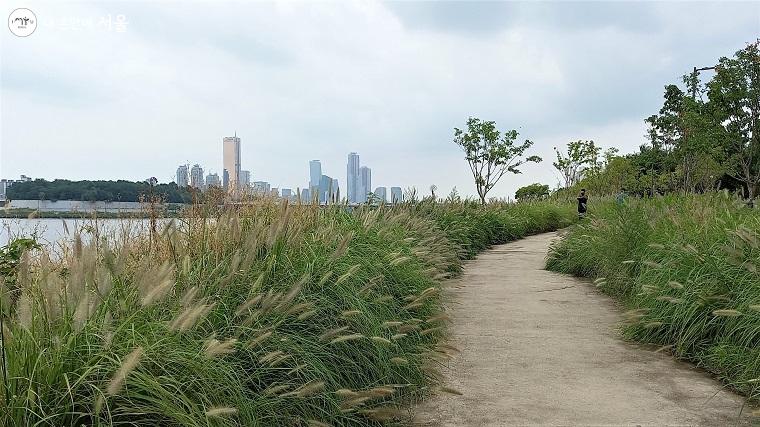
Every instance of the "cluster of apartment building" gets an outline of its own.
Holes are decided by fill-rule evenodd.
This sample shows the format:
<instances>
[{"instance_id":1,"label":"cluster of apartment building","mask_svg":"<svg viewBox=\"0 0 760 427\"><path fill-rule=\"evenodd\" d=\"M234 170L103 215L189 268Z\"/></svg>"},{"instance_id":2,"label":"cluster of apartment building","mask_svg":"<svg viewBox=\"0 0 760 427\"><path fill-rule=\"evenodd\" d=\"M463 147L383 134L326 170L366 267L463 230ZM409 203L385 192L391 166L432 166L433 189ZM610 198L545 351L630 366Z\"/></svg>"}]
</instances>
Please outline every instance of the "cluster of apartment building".
<instances>
[{"instance_id":1,"label":"cluster of apartment building","mask_svg":"<svg viewBox=\"0 0 760 427\"><path fill-rule=\"evenodd\" d=\"M0 202L4 202L7 198L6 195L7 189L16 183L19 183L32 181L31 177L24 175L20 175L20 179L16 180L10 179L0 179Z\"/></svg>"},{"instance_id":2,"label":"cluster of apartment building","mask_svg":"<svg viewBox=\"0 0 760 427\"><path fill-rule=\"evenodd\" d=\"M321 160L310 160L309 165L309 182L299 191L295 191L291 188L273 188L268 181L251 181L251 171L241 169L241 140L236 134L231 137L224 137L222 141L223 149L223 168L221 177L215 173L210 173L204 177L204 170L198 163L191 167L187 164L178 166L176 182L179 187L193 187L201 190L211 187L219 187L238 194L271 195L294 200L299 199L303 202L313 202L323 204L343 201L338 179L323 174ZM380 203L399 203L403 201L402 187L390 187L390 192L383 186L372 189L372 172L370 167L360 165L359 153L352 152L348 154L345 199L349 204Z\"/></svg>"}]
</instances>

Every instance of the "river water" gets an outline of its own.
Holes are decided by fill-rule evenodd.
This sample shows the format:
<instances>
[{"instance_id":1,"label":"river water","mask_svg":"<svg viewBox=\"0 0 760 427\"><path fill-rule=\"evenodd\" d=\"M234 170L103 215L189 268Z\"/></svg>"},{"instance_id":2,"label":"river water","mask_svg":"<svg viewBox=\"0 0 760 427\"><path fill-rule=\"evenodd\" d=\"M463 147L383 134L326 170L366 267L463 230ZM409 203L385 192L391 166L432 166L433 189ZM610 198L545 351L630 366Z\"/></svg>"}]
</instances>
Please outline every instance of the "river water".
<instances>
[{"instance_id":1,"label":"river water","mask_svg":"<svg viewBox=\"0 0 760 427\"><path fill-rule=\"evenodd\" d=\"M79 232L84 240L89 240L93 235L104 236L110 239L122 240L141 233L146 233L149 227L149 219L101 219L95 220L69 219L0 219L0 246L6 245L13 239L23 237L33 237L40 243L51 248L57 247L73 239L75 234Z\"/></svg>"}]
</instances>

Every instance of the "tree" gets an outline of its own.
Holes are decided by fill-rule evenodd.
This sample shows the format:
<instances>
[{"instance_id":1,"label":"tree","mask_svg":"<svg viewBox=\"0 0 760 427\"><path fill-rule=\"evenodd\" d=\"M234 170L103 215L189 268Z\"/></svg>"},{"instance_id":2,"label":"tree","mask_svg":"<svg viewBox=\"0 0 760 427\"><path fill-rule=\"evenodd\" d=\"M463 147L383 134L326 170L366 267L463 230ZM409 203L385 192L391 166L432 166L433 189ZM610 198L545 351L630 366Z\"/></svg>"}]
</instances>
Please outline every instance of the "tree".
<instances>
[{"instance_id":1,"label":"tree","mask_svg":"<svg viewBox=\"0 0 760 427\"><path fill-rule=\"evenodd\" d=\"M709 113L713 114L714 120L722 126L727 138L728 164L729 174L746 185L746 196L750 201L754 199L760 179L760 52L758 48L758 41L737 52L734 58L721 58L716 68L716 75L707 85L710 108Z\"/></svg>"},{"instance_id":2,"label":"tree","mask_svg":"<svg viewBox=\"0 0 760 427\"><path fill-rule=\"evenodd\" d=\"M578 140L567 143L567 154L560 152L556 147L554 148L557 158L553 165L560 173L564 181L565 189L574 185L583 178L586 173L591 170L597 170L599 167L598 161L601 148L596 146L593 140Z\"/></svg>"},{"instance_id":3,"label":"tree","mask_svg":"<svg viewBox=\"0 0 760 427\"><path fill-rule=\"evenodd\" d=\"M467 130L454 128L454 143L461 147L465 153L465 157L475 181L477 192L482 204L486 203L487 194L506 173L520 174L519 167L526 162L532 162L537 163L543 160L535 155L522 158L526 152L534 143L526 139L523 143L516 142L519 134L516 130L501 132L496 129L495 121L483 121L477 118L470 117L467 122Z\"/></svg>"},{"instance_id":4,"label":"tree","mask_svg":"<svg viewBox=\"0 0 760 427\"><path fill-rule=\"evenodd\" d=\"M549 186L538 183L534 183L527 186L522 187L517 190L515 194L515 199L522 201L525 200L532 200L541 199L549 195Z\"/></svg>"}]
</instances>

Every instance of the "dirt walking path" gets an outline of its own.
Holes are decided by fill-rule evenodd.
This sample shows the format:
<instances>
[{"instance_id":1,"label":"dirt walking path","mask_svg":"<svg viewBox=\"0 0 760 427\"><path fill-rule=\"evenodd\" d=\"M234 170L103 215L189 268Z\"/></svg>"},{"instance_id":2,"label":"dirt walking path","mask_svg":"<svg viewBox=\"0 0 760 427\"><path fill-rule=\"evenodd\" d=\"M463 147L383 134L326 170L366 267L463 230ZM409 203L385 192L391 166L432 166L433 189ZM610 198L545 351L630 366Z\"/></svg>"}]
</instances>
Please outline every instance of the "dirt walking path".
<instances>
[{"instance_id":1,"label":"dirt walking path","mask_svg":"<svg viewBox=\"0 0 760 427\"><path fill-rule=\"evenodd\" d=\"M492 248L467 265L464 275L452 287L452 307L451 343L462 351L444 369L445 385L462 392L462 396L441 393L431 397L415 409L415 424L429 426L596 425L614 426L662 425L732 426L750 424L749 416L738 416L744 399L723 389L719 383L690 365L622 340L618 329L621 319L620 309L607 297L601 294L587 281L543 270L548 245L557 234L548 233Z\"/></svg>"}]
</instances>

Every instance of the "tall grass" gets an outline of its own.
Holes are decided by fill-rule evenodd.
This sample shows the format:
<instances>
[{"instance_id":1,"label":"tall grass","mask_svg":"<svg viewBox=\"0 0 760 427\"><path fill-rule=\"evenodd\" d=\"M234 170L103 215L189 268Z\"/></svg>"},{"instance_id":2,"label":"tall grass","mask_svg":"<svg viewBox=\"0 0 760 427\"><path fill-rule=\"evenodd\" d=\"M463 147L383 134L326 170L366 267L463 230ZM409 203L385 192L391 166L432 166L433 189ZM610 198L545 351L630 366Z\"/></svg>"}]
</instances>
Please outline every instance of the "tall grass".
<instances>
[{"instance_id":1,"label":"tall grass","mask_svg":"<svg viewBox=\"0 0 760 427\"><path fill-rule=\"evenodd\" d=\"M461 258L470 257L489 245L568 225L572 210L547 204L493 205L482 207L472 203L421 203L348 212L341 206L322 208L263 200L240 209L218 211L212 206L197 206L178 224L169 224L158 235L118 242L76 237L73 245L57 258L40 249L25 252L0 291L2 306L0 417L3 426L52 425L223 425L274 426L372 425L401 419L400 403L425 395L436 384L437 366L455 350L444 343L447 318L439 293L446 279L461 270Z\"/></svg>"},{"instance_id":2,"label":"tall grass","mask_svg":"<svg viewBox=\"0 0 760 427\"><path fill-rule=\"evenodd\" d=\"M659 344L679 357L691 360L713 372L729 384L754 399L760 397L760 239L760 214L729 195L722 194L671 196L647 200L628 200L624 207L609 203L599 206L593 217L571 228L565 237L551 248L547 264L549 269L592 278L600 289L622 300L628 307L625 335L636 341Z\"/></svg>"}]
</instances>

